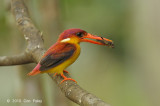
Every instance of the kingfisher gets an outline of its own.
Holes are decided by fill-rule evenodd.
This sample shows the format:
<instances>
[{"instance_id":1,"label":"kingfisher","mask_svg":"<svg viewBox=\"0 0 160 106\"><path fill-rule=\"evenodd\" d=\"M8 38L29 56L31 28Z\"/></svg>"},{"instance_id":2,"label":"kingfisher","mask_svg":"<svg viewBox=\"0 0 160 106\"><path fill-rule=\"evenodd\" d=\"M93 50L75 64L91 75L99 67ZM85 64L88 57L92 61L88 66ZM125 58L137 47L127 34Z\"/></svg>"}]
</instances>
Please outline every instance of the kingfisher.
<instances>
[{"instance_id":1,"label":"kingfisher","mask_svg":"<svg viewBox=\"0 0 160 106\"><path fill-rule=\"evenodd\" d=\"M40 61L34 69L29 73L27 74L31 76L36 75L40 73L55 73L55 75L60 75L64 78L61 82L61 83L67 80L71 80L75 82L76 82L74 79L68 78L62 73L65 72L69 73L65 69L73 63L74 63L77 58L79 57L81 48L80 47L80 43L83 42L87 42L100 45L105 45L112 48L114 47L113 41L105 38L90 34L85 31L81 29L74 28L72 29L68 29L61 33L56 43L54 44L45 52Z\"/></svg>"}]
</instances>

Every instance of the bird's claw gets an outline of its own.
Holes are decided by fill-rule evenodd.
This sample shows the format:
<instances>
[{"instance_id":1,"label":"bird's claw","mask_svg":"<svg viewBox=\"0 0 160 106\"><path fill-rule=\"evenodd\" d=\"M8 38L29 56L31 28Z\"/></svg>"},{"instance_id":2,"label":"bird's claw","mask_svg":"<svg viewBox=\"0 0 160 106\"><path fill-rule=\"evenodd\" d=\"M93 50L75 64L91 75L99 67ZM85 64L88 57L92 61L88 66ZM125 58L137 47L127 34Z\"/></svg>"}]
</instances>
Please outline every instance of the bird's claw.
<instances>
[{"instance_id":1,"label":"bird's claw","mask_svg":"<svg viewBox=\"0 0 160 106\"><path fill-rule=\"evenodd\" d=\"M64 79L60 82L60 84L64 82L65 81L70 80L75 82L76 84L77 82L75 80L71 78L67 78L62 72L61 75ZM67 70L67 72L68 72L68 71Z\"/></svg>"},{"instance_id":2,"label":"bird's claw","mask_svg":"<svg viewBox=\"0 0 160 106\"><path fill-rule=\"evenodd\" d=\"M70 80L75 82L76 83L78 82L71 78L66 78L59 83L61 84L65 81Z\"/></svg>"},{"instance_id":3,"label":"bird's claw","mask_svg":"<svg viewBox=\"0 0 160 106\"><path fill-rule=\"evenodd\" d=\"M67 78L63 73L59 74L64 78L60 83L61 84L65 81L70 80L75 82L76 83L78 82L76 81L75 80L71 78ZM69 74L69 72L65 70L62 72L65 72ZM54 78L57 74L56 72L54 75Z\"/></svg>"}]
</instances>

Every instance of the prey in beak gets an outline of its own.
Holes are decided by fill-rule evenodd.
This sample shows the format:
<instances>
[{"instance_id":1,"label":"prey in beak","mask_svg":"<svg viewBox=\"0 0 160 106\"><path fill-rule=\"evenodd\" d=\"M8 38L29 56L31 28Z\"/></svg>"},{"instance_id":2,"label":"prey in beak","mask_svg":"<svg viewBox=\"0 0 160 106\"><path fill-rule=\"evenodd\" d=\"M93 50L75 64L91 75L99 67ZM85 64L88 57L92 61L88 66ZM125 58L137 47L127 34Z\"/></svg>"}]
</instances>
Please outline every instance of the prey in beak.
<instances>
[{"instance_id":1,"label":"prey in beak","mask_svg":"<svg viewBox=\"0 0 160 106\"><path fill-rule=\"evenodd\" d=\"M109 47L114 48L114 45L112 40L104 38L105 37L101 37L94 35L93 35L89 33L87 33L87 35L82 37L81 40L81 42L87 42L100 45L104 45ZM90 40L91 39L93 40ZM95 40L97 41L94 41Z\"/></svg>"}]
</instances>

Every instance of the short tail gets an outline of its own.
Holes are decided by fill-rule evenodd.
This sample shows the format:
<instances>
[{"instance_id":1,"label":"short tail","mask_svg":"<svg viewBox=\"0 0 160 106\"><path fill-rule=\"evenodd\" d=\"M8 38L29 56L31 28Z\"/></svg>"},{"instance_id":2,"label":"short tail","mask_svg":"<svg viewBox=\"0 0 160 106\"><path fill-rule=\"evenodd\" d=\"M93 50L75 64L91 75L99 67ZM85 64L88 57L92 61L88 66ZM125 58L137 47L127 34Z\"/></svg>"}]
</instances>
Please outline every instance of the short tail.
<instances>
[{"instance_id":1,"label":"short tail","mask_svg":"<svg viewBox=\"0 0 160 106\"><path fill-rule=\"evenodd\" d=\"M31 72L27 74L27 75L31 76L39 74L41 71L39 70L40 66L40 64L38 64Z\"/></svg>"}]
</instances>

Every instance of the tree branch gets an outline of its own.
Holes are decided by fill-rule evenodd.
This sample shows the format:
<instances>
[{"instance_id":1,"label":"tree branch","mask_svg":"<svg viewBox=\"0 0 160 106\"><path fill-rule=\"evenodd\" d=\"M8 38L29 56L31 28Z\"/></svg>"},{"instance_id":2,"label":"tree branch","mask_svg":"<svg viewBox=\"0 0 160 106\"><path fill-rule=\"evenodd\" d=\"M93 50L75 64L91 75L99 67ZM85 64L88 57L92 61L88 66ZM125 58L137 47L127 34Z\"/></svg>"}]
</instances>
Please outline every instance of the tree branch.
<instances>
[{"instance_id":1,"label":"tree branch","mask_svg":"<svg viewBox=\"0 0 160 106\"><path fill-rule=\"evenodd\" d=\"M55 80L61 90L65 95L67 98L76 103L82 106L110 106L110 105L105 103L105 102L98 98L94 95L88 92L82 88L77 84L74 82L69 80L64 82L61 85L60 82L64 79L59 76L57 76L53 77L53 74L49 74L52 78L53 79ZM67 76L69 78L71 77L68 74L64 73L66 77Z\"/></svg>"},{"instance_id":2,"label":"tree branch","mask_svg":"<svg viewBox=\"0 0 160 106\"><path fill-rule=\"evenodd\" d=\"M32 57L28 55L30 54L28 54L24 52L24 53L18 55L12 56L1 56L0 59L0 66L4 66L17 65L25 64L33 62L31 58L29 57Z\"/></svg>"},{"instance_id":3,"label":"tree branch","mask_svg":"<svg viewBox=\"0 0 160 106\"><path fill-rule=\"evenodd\" d=\"M12 0L11 2L11 6L12 12L15 18L16 22L17 25L20 30L24 35L24 37L28 44L27 45L26 52L29 52L33 58L34 62L38 62L45 51L44 48L43 40L42 36L43 36L41 32L36 28L29 16L29 14L27 8L24 3L23 0Z\"/></svg>"},{"instance_id":4,"label":"tree branch","mask_svg":"<svg viewBox=\"0 0 160 106\"><path fill-rule=\"evenodd\" d=\"M15 18L17 25L22 33L23 33L24 37L27 42L27 49L26 47L25 53L15 56L5 57L0 57L0 64L3 65L14 65L28 63L33 62L38 63L40 60L45 51L43 41L42 34L35 26L29 16L27 8L24 3L23 0L12 0L11 2L11 6L13 14ZM68 98L72 101L82 106L110 106L103 101L92 94L83 89L78 85L72 81L65 81L64 83L60 84L60 82L64 79L60 76L53 77L53 74L49 74L49 75L58 85L61 90L65 95ZM69 76L65 73L66 76L71 77Z\"/></svg>"}]
</instances>

